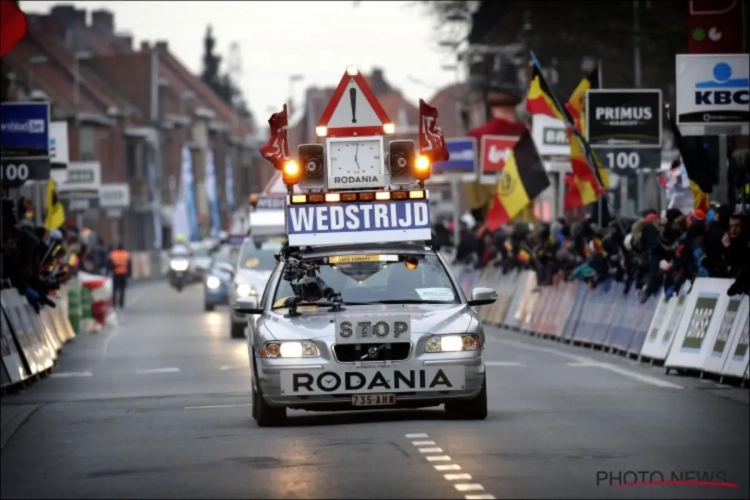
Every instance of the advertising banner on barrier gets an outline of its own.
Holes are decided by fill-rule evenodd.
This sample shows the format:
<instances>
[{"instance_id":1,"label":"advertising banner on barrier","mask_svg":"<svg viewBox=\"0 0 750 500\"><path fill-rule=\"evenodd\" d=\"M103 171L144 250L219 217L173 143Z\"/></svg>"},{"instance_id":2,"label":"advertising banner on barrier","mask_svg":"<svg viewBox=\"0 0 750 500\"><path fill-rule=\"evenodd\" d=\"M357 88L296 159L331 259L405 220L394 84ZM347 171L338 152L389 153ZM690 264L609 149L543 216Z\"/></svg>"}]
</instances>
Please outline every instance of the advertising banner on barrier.
<instances>
[{"instance_id":1,"label":"advertising banner on barrier","mask_svg":"<svg viewBox=\"0 0 750 500\"><path fill-rule=\"evenodd\" d=\"M562 338L568 340L572 339L576 331L578 323L584 303L587 302L587 296L589 289L584 283L578 282L571 283L574 290L574 302L573 306L562 332Z\"/></svg>"},{"instance_id":2,"label":"advertising banner on barrier","mask_svg":"<svg viewBox=\"0 0 750 500\"><path fill-rule=\"evenodd\" d=\"M3 310L0 314L0 325L2 328L0 332L0 351L2 354L2 363L7 372L9 385L25 380L29 375L25 368L17 347L16 342L13 336L11 327Z\"/></svg>"},{"instance_id":3,"label":"advertising banner on barrier","mask_svg":"<svg viewBox=\"0 0 750 500\"><path fill-rule=\"evenodd\" d=\"M47 328L46 323L42 320L41 313L37 314L35 310L27 303L25 307L28 316L34 329L40 333L44 340L53 359L56 360L58 351L60 350L62 346L53 331Z\"/></svg>"},{"instance_id":4,"label":"advertising banner on barrier","mask_svg":"<svg viewBox=\"0 0 750 500\"><path fill-rule=\"evenodd\" d=\"M709 373L720 374L725 364L729 350L730 335L733 329L741 303L741 296L734 296L729 298L720 326L715 336L715 339L707 339L710 343L710 354L706 357L701 370Z\"/></svg>"},{"instance_id":5,"label":"advertising banner on barrier","mask_svg":"<svg viewBox=\"0 0 750 500\"><path fill-rule=\"evenodd\" d=\"M745 374L750 360L749 343L750 345L750 301L747 297L743 297L740 301L740 303L734 323L728 339L724 364L720 373L724 376L741 377Z\"/></svg>"},{"instance_id":6,"label":"advertising banner on barrier","mask_svg":"<svg viewBox=\"0 0 750 500\"><path fill-rule=\"evenodd\" d=\"M697 278L694 282L686 303L685 310L676 333L673 345L663 366L670 368L702 369L707 356L709 356L721 325L729 300L726 294L730 281L712 278Z\"/></svg>"},{"instance_id":7,"label":"advertising banner on barrier","mask_svg":"<svg viewBox=\"0 0 750 500\"><path fill-rule=\"evenodd\" d=\"M16 340L30 376L32 376L44 370L45 359L44 358L44 348L40 345L39 340L28 331L27 327L20 314L20 296L15 289L8 289L0 291L0 299L2 303L2 309L11 328L13 336Z\"/></svg>"}]
</instances>

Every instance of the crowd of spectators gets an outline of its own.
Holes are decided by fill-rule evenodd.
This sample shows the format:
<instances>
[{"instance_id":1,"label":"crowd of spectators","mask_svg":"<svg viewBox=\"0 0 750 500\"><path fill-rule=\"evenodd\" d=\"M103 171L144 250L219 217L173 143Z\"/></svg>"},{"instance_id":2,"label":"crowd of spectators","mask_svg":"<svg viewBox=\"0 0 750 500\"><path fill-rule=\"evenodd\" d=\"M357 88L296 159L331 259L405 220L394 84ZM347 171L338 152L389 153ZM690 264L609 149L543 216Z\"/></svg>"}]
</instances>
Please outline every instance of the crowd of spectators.
<instances>
[{"instance_id":1,"label":"crowd of spectators","mask_svg":"<svg viewBox=\"0 0 750 500\"><path fill-rule=\"evenodd\" d=\"M16 288L38 312L43 305L54 307L54 303L47 297L82 270L92 273L106 272L107 254L101 240L93 242L85 230L67 226L52 230L34 223L30 200L22 197L16 201L6 197L2 201L2 243L0 255L0 277L3 287Z\"/></svg>"},{"instance_id":2,"label":"crowd of spectators","mask_svg":"<svg viewBox=\"0 0 750 500\"><path fill-rule=\"evenodd\" d=\"M506 273L518 269L529 269L536 272L539 286L552 285L555 277L586 282L593 288L610 279L624 284L626 294L634 285L642 302L664 290L668 298L698 277L730 278L734 280L729 294L750 294L750 219L727 206L714 206L706 213L698 209L686 214L672 208L660 214L653 210L644 211L637 219L614 219L605 226L598 225L590 216L579 222L570 224L564 219L533 225L523 222L510 223L493 232L483 227L472 227L465 221L460 222L459 244L456 249L454 264L469 265L479 269L489 266L499 267Z\"/></svg>"}]
</instances>

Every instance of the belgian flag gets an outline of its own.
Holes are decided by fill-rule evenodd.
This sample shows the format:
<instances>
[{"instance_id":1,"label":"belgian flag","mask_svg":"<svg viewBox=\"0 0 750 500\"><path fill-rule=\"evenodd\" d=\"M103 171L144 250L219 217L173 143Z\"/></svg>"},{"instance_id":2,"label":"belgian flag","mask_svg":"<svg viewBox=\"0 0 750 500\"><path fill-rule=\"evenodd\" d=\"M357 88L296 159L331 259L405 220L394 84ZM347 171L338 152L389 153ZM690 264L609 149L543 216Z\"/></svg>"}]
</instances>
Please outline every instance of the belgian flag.
<instances>
[{"instance_id":1,"label":"belgian flag","mask_svg":"<svg viewBox=\"0 0 750 500\"><path fill-rule=\"evenodd\" d=\"M46 200L46 207L47 211L45 221L45 227L50 230L58 229L60 227L65 223L65 212L62 204L57 195L55 183L54 181L47 181Z\"/></svg>"},{"instance_id":2,"label":"belgian flag","mask_svg":"<svg viewBox=\"0 0 750 500\"><path fill-rule=\"evenodd\" d=\"M568 108L562 105L546 81L541 71L540 66L533 52L531 52L533 69L530 87L527 96L527 111L531 114L541 114L561 120L565 123L571 138L571 145L574 141L572 137L577 137L579 142L575 151L584 162L579 161L579 167L585 166L589 173L584 174L582 169L580 175L574 168L574 174L584 179L591 179L594 183L594 191L597 195L607 191L608 181L603 175L604 170L588 142L583 136L581 131L576 128L575 121ZM582 82L578 87L590 85Z\"/></svg>"},{"instance_id":3,"label":"belgian flag","mask_svg":"<svg viewBox=\"0 0 750 500\"><path fill-rule=\"evenodd\" d=\"M573 121L575 127L582 132L585 130L585 96L587 91L591 89L597 89L601 88L599 75L600 73L598 65L591 73L582 79L574 90L565 106Z\"/></svg>"},{"instance_id":4,"label":"belgian flag","mask_svg":"<svg viewBox=\"0 0 750 500\"><path fill-rule=\"evenodd\" d=\"M709 196L713 187L712 173L717 169L716 161L711 160L706 152L699 144L695 144L683 137L680 130L671 114L669 105L666 105L666 111L670 127L674 137L674 142L680 154L681 159L690 182L690 186L693 196L693 205L695 209L699 209L705 212L709 209Z\"/></svg>"},{"instance_id":5,"label":"belgian flag","mask_svg":"<svg viewBox=\"0 0 750 500\"><path fill-rule=\"evenodd\" d=\"M506 161L498 180L497 189L486 217L487 227L493 232L519 214L541 193L551 185L543 164L529 131L526 131L519 139Z\"/></svg>"},{"instance_id":6,"label":"belgian flag","mask_svg":"<svg viewBox=\"0 0 750 500\"><path fill-rule=\"evenodd\" d=\"M530 85L526 99L526 108L529 114L533 115L538 114L544 115L570 123L572 120L565 109L560 107L557 102L551 88L547 83L541 71L540 67L536 64L532 62L532 75L530 81Z\"/></svg>"}]
</instances>

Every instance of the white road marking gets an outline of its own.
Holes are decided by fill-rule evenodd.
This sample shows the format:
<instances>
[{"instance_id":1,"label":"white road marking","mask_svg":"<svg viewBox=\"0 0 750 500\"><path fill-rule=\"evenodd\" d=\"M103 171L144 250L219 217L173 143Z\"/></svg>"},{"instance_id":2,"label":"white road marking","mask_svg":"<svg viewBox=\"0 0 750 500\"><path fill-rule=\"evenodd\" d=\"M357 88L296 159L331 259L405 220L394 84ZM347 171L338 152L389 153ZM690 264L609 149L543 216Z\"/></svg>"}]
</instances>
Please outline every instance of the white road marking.
<instances>
[{"instance_id":1,"label":"white road marking","mask_svg":"<svg viewBox=\"0 0 750 500\"><path fill-rule=\"evenodd\" d=\"M93 376L93 372L85 371L83 372L63 372L51 373L50 376L52 378L68 378L85 377L89 377Z\"/></svg>"},{"instance_id":2,"label":"white road marking","mask_svg":"<svg viewBox=\"0 0 750 500\"><path fill-rule=\"evenodd\" d=\"M506 339L497 339L498 342L524 349L548 353L553 355L570 359L580 364L584 364L597 367L648 384L663 388L679 389L683 389L682 386L665 381L658 378L636 372L607 363L597 361L591 358L571 354L544 347L531 345Z\"/></svg>"},{"instance_id":3,"label":"white road marking","mask_svg":"<svg viewBox=\"0 0 750 500\"><path fill-rule=\"evenodd\" d=\"M464 473L458 473L456 474L444 474L444 478L449 481L462 480L472 480L472 476L470 474Z\"/></svg>"},{"instance_id":4,"label":"white road marking","mask_svg":"<svg viewBox=\"0 0 750 500\"><path fill-rule=\"evenodd\" d=\"M424 433L419 433L415 434L406 434L405 437L409 439L416 438L428 438L428 435Z\"/></svg>"},{"instance_id":5,"label":"white road marking","mask_svg":"<svg viewBox=\"0 0 750 500\"><path fill-rule=\"evenodd\" d=\"M136 374L149 374L170 373L176 373L180 372L180 369L176 367L167 367L165 368L160 368L140 370L137 371Z\"/></svg>"},{"instance_id":6,"label":"white road marking","mask_svg":"<svg viewBox=\"0 0 750 500\"><path fill-rule=\"evenodd\" d=\"M474 483L469 483L465 484L454 484L455 489L461 492L474 491L483 491L484 487L480 484Z\"/></svg>"},{"instance_id":7,"label":"white road marking","mask_svg":"<svg viewBox=\"0 0 750 500\"><path fill-rule=\"evenodd\" d=\"M474 478L468 473L447 473L442 475L445 480L451 482L456 490L460 492L485 491L484 486L478 483L470 483L466 482L456 483L453 481L470 481ZM438 464L432 466L438 471L457 471L461 470L461 466L454 463ZM426 455L427 462L452 462L450 456L446 455ZM442 449L438 447L432 447L428 448L419 448L419 451L424 454L431 453L443 453ZM464 498L493 499L496 498L489 494L469 494ZM418 446L429 443L435 445L434 441L413 441L414 446ZM423 437L428 437L425 433ZM414 435L406 435L408 437Z\"/></svg>"},{"instance_id":8,"label":"white road marking","mask_svg":"<svg viewBox=\"0 0 750 500\"><path fill-rule=\"evenodd\" d=\"M487 366L492 366L513 367L525 367L526 365L522 363L511 361L486 361L485 364Z\"/></svg>"},{"instance_id":9,"label":"white road marking","mask_svg":"<svg viewBox=\"0 0 750 500\"><path fill-rule=\"evenodd\" d=\"M497 498L490 494L471 494L464 497L467 500L495 500L493 499Z\"/></svg>"},{"instance_id":10,"label":"white road marking","mask_svg":"<svg viewBox=\"0 0 750 500\"><path fill-rule=\"evenodd\" d=\"M194 409L211 409L232 408L251 407L253 404L228 404L226 405L214 405L198 406L194 406L184 407L185 410Z\"/></svg>"},{"instance_id":11,"label":"white road marking","mask_svg":"<svg viewBox=\"0 0 750 500\"><path fill-rule=\"evenodd\" d=\"M233 365L231 366L221 366L220 369L221 371L234 370L246 368L249 368L243 365Z\"/></svg>"},{"instance_id":12,"label":"white road marking","mask_svg":"<svg viewBox=\"0 0 750 500\"><path fill-rule=\"evenodd\" d=\"M413 441L412 444L416 446L425 446L433 445L437 444L433 441Z\"/></svg>"},{"instance_id":13,"label":"white road marking","mask_svg":"<svg viewBox=\"0 0 750 500\"><path fill-rule=\"evenodd\" d=\"M457 464L437 464L439 465L434 465L434 468L438 471L459 470L461 470L461 467Z\"/></svg>"}]
</instances>

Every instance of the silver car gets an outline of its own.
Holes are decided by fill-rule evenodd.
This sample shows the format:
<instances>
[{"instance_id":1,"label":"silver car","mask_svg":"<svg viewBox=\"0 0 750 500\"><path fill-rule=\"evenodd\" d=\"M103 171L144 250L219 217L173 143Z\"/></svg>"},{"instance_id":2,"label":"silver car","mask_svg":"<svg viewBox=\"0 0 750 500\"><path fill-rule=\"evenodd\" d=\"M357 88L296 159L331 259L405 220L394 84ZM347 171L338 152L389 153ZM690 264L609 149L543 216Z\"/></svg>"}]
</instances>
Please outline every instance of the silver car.
<instances>
[{"instance_id":1,"label":"silver car","mask_svg":"<svg viewBox=\"0 0 750 500\"><path fill-rule=\"evenodd\" d=\"M384 408L414 408L444 405L447 411L461 418L483 419L487 416L486 382L483 352L485 337L479 317L473 306L491 304L498 298L494 290L485 287L473 290L471 300L467 300L446 262L438 252L423 244L353 245L312 249L280 258L258 304L241 298L234 306L237 311L248 315L248 349L252 373L252 413L259 426L278 425L286 421L286 408L320 411Z\"/></svg>"},{"instance_id":2,"label":"silver car","mask_svg":"<svg viewBox=\"0 0 750 500\"><path fill-rule=\"evenodd\" d=\"M277 266L276 254L281 245L271 246L259 246L251 239L247 237L240 248L233 278L231 279L228 289L229 305L234 304L238 298L244 298L248 301L255 301L256 304L264 290L273 270ZM244 315L238 313L230 307L230 338L244 338L247 319Z\"/></svg>"}]
</instances>

